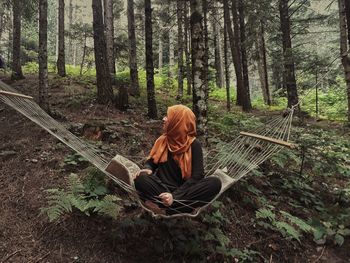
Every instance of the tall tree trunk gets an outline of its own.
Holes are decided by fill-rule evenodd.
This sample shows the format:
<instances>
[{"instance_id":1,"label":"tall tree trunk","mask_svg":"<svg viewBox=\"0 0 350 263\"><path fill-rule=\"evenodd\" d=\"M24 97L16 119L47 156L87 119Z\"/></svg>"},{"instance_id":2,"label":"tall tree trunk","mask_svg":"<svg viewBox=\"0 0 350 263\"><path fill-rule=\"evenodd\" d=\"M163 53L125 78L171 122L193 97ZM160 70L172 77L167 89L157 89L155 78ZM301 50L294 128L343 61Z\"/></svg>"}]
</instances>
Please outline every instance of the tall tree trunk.
<instances>
[{"instance_id":1,"label":"tall tree trunk","mask_svg":"<svg viewBox=\"0 0 350 263\"><path fill-rule=\"evenodd\" d=\"M232 12L232 16L234 28L234 33L233 37L234 45L234 51L233 56L235 56L236 57L235 68L237 83L237 99L236 104L240 106L243 106L243 101L242 97L244 96L244 89L243 68L242 58L241 43L240 22L238 13L237 0L231 0L232 6L231 10Z\"/></svg>"},{"instance_id":2,"label":"tall tree trunk","mask_svg":"<svg viewBox=\"0 0 350 263\"><path fill-rule=\"evenodd\" d=\"M22 9L22 5L19 0L14 0L13 3L13 44L12 65L12 72L11 79L16 80L20 79L24 79L24 76L22 71L21 62L21 25Z\"/></svg>"},{"instance_id":3,"label":"tall tree trunk","mask_svg":"<svg viewBox=\"0 0 350 263\"><path fill-rule=\"evenodd\" d=\"M350 47L350 1L344 1L345 3L345 13L346 15L347 29L348 44Z\"/></svg>"},{"instance_id":4,"label":"tall tree trunk","mask_svg":"<svg viewBox=\"0 0 350 263\"><path fill-rule=\"evenodd\" d=\"M113 0L104 0L104 19L106 40L107 54L108 65L112 81L114 82L115 78L116 71L115 64L114 40L114 25L113 4Z\"/></svg>"},{"instance_id":5,"label":"tall tree trunk","mask_svg":"<svg viewBox=\"0 0 350 263\"><path fill-rule=\"evenodd\" d=\"M226 101L226 105L227 111L230 111L231 109L230 87L230 65L228 55L229 50L228 45L229 45L228 40L227 26L225 22L224 25L224 52L225 70L225 80L226 92L226 96L227 100Z\"/></svg>"},{"instance_id":6,"label":"tall tree trunk","mask_svg":"<svg viewBox=\"0 0 350 263\"><path fill-rule=\"evenodd\" d=\"M204 86L205 84L205 89L204 87L206 101L208 100L209 94L209 43L208 38L209 40L208 33L208 1L206 0L202 0L203 15L204 33L204 41L205 45L204 54L204 71L205 77L206 75Z\"/></svg>"},{"instance_id":7,"label":"tall tree trunk","mask_svg":"<svg viewBox=\"0 0 350 263\"><path fill-rule=\"evenodd\" d=\"M87 46L87 32L85 29L84 34L84 42L83 53L81 62L80 67L80 76L82 76L83 70L83 68L85 61Z\"/></svg>"},{"instance_id":8,"label":"tall tree trunk","mask_svg":"<svg viewBox=\"0 0 350 263\"><path fill-rule=\"evenodd\" d=\"M192 62L193 95L193 110L197 118L197 129L199 135L206 135L207 129L207 99L206 94L208 93L206 89L206 80L207 78L205 70L205 41L203 19L203 15L202 0L190 0L191 14L191 40Z\"/></svg>"},{"instance_id":9,"label":"tall tree trunk","mask_svg":"<svg viewBox=\"0 0 350 263\"><path fill-rule=\"evenodd\" d=\"M93 20L94 42L94 49L96 70L97 86L97 98L98 102L102 104L106 104L113 101L113 92L111 84L111 80L109 72L107 57L105 38L104 30L103 17L102 5L101 0L92 0Z\"/></svg>"},{"instance_id":10,"label":"tall tree trunk","mask_svg":"<svg viewBox=\"0 0 350 263\"><path fill-rule=\"evenodd\" d=\"M175 63L174 52L174 31L172 25L169 27L168 28L169 48L169 69L168 74L169 78L173 78L174 76L174 71L173 73ZM172 2L169 2L169 12L172 12Z\"/></svg>"},{"instance_id":11,"label":"tall tree trunk","mask_svg":"<svg viewBox=\"0 0 350 263\"><path fill-rule=\"evenodd\" d=\"M298 104L298 95L295 75L294 60L293 56L291 39L290 32L290 23L288 5L288 0L279 0L280 21L281 25L282 36L283 52L284 74L285 84L284 84L287 90L288 107Z\"/></svg>"},{"instance_id":12,"label":"tall tree trunk","mask_svg":"<svg viewBox=\"0 0 350 263\"><path fill-rule=\"evenodd\" d=\"M72 46L72 34L73 16L73 0L69 0L68 13L68 35L69 33L68 42L68 63L71 64L72 64L73 51Z\"/></svg>"},{"instance_id":13,"label":"tall tree trunk","mask_svg":"<svg viewBox=\"0 0 350 263\"><path fill-rule=\"evenodd\" d=\"M66 76L65 61L65 28L64 23L65 14L64 9L65 11L65 5L64 0L59 0L59 4L58 11L59 12L58 19L58 56L57 65L58 75L62 77Z\"/></svg>"},{"instance_id":14,"label":"tall tree trunk","mask_svg":"<svg viewBox=\"0 0 350 263\"><path fill-rule=\"evenodd\" d=\"M217 87L221 88L224 87L224 77L223 70L222 55L221 40L220 27L219 18L217 12L218 7L216 2L214 2L213 10L212 14L213 18L212 20L213 34L214 43L215 55L215 59L216 79L216 83Z\"/></svg>"},{"instance_id":15,"label":"tall tree trunk","mask_svg":"<svg viewBox=\"0 0 350 263\"><path fill-rule=\"evenodd\" d=\"M267 67L266 53L265 38L264 33L265 35L263 22L264 21L260 20L258 28L258 30L255 43L256 43L257 55L258 71L264 100L265 104L269 105L270 107L271 103L271 97L269 87L269 85Z\"/></svg>"},{"instance_id":16,"label":"tall tree trunk","mask_svg":"<svg viewBox=\"0 0 350 263\"><path fill-rule=\"evenodd\" d=\"M239 35L238 35L233 32L231 20L229 10L229 5L228 0L223 0L224 6L224 18L227 30L228 37L230 45L231 52L233 64L234 64L236 79L236 88L237 98L236 103L237 105L241 105L241 91L243 86L242 69L241 58L241 54L239 49L239 40L240 42ZM236 23L235 22L235 27L237 27L237 12L235 15L235 19L233 19Z\"/></svg>"},{"instance_id":17,"label":"tall tree trunk","mask_svg":"<svg viewBox=\"0 0 350 263\"><path fill-rule=\"evenodd\" d=\"M182 100L183 96L183 70L184 72L183 63L183 14L184 10L183 5L183 1L181 0L177 0L177 10L178 30L178 91L177 98Z\"/></svg>"},{"instance_id":18,"label":"tall tree trunk","mask_svg":"<svg viewBox=\"0 0 350 263\"><path fill-rule=\"evenodd\" d=\"M186 0L184 3L184 31L185 45L185 49L186 69L187 89L187 95L191 95L192 93L192 80L191 65L190 46L189 41L190 43L189 30L189 23L190 23L188 15L188 3Z\"/></svg>"},{"instance_id":19,"label":"tall tree trunk","mask_svg":"<svg viewBox=\"0 0 350 263\"><path fill-rule=\"evenodd\" d=\"M13 31L12 33L13 25L13 20L9 19L8 36L8 42L7 55L7 59L8 63L11 61L11 44L9 43L13 42ZM11 18L12 14L11 10L9 10L9 18ZM12 47L12 51L13 49ZM13 47L13 44L12 46Z\"/></svg>"},{"instance_id":20,"label":"tall tree trunk","mask_svg":"<svg viewBox=\"0 0 350 263\"><path fill-rule=\"evenodd\" d=\"M157 118L157 108L155 96L154 77L153 53L153 47L152 43L153 39L152 20L152 15L151 0L145 0L145 38L146 60L147 89L148 111L148 116L151 118Z\"/></svg>"},{"instance_id":21,"label":"tall tree trunk","mask_svg":"<svg viewBox=\"0 0 350 263\"><path fill-rule=\"evenodd\" d=\"M347 87L348 111L348 122L350 125L350 59L348 55L347 34L347 25L345 4L346 0L338 0L339 11L340 31L340 45L341 59L344 70L345 75L345 79Z\"/></svg>"},{"instance_id":22,"label":"tall tree trunk","mask_svg":"<svg viewBox=\"0 0 350 263\"><path fill-rule=\"evenodd\" d=\"M250 111L252 108L250 96L249 77L248 66L248 62L246 48L246 43L245 22L245 13L244 15L245 9L243 1L244 0L238 0L238 9L239 17L241 42L240 43L241 48L242 66L243 81L242 98L242 107L243 111Z\"/></svg>"},{"instance_id":23,"label":"tall tree trunk","mask_svg":"<svg viewBox=\"0 0 350 263\"><path fill-rule=\"evenodd\" d=\"M129 56L130 78L130 94L135 96L139 96L140 94L139 82L138 77L137 57L136 46L135 25L134 4L134 0L128 0L127 4L128 26L129 51Z\"/></svg>"},{"instance_id":24,"label":"tall tree trunk","mask_svg":"<svg viewBox=\"0 0 350 263\"><path fill-rule=\"evenodd\" d=\"M47 43L47 29L48 25L47 18L48 5L47 0L39 0L39 103L42 108L48 112L50 111L49 103L48 90L48 64Z\"/></svg>"},{"instance_id":25,"label":"tall tree trunk","mask_svg":"<svg viewBox=\"0 0 350 263\"><path fill-rule=\"evenodd\" d=\"M0 10L0 44L2 40L2 35L4 27L4 11L2 10ZM0 45L0 54L2 54L2 45Z\"/></svg>"},{"instance_id":26,"label":"tall tree trunk","mask_svg":"<svg viewBox=\"0 0 350 263\"><path fill-rule=\"evenodd\" d=\"M158 53L159 51L158 58L158 69L160 74L162 73L163 65L163 30L162 21L160 21L160 25L159 38L159 42Z\"/></svg>"}]
</instances>

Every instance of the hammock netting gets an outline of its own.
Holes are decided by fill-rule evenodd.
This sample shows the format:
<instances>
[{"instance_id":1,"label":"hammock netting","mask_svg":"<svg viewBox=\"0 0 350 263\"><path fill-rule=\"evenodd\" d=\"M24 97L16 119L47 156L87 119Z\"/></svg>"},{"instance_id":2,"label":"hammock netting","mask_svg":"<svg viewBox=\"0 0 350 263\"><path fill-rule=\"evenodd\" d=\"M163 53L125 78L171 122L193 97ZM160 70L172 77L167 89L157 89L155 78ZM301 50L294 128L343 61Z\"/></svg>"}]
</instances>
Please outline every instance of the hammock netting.
<instances>
[{"instance_id":1,"label":"hammock netting","mask_svg":"<svg viewBox=\"0 0 350 263\"><path fill-rule=\"evenodd\" d=\"M289 139L294 110L294 106L285 112L282 116L278 116L271 120L261 127L253 131L255 133L242 133L230 142L216 144L216 147L207 153L205 168L206 172L206 176L216 176L222 181L222 188L219 194L215 197L213 201L191 213L185 214L181 213L169 216L161 215L156 215L163 217L173 217L184 216L195 217L226 190L236 182L280 150L285 146L291 146L287 143ZM62 124L58 122L46 113L32 98L21 94L16 90L0 80L0 101L13 108L41 127L88 160L92 164L104 173L111 179L132 196L136 198L141 206L145 209L152 213L138 198L138 195L133 183L134 177L140 169L135 163L119 154L112 159L89 143L76 136L72 133ZM191 206L191 204L185 200L174 200L186 206ZM161 202L155 199L154 202Z\"/></svg>"}]
</instances>

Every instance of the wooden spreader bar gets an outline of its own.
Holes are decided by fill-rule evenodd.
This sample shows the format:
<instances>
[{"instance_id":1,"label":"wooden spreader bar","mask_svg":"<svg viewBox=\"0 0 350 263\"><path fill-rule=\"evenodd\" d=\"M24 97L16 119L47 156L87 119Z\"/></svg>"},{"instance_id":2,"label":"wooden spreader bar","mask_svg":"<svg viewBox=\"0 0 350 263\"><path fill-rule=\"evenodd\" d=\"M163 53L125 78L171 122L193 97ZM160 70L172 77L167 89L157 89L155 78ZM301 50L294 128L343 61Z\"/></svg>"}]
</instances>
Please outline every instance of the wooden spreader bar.
<instances>
[{"instance_id":1,"label":"wooden spreader bar","mask_svg":"<svg viewBox=\"0 0 350 263\"><path fill-rule=\"evenodd\" d=\"M273 138L256 134L244 132L240 132L240 136L241 135L258 139L266 141L283 146L284 146L288 147L292 149L296 148L296 145L285 141L283 140Z\"/></svg>"},{"instance_id":2,"label":"wooden spreader bar","mask_svg":"<svg viewBox=\"0 0 350 263\"><path fill-rule=\"evenodd\" d=\"M19 97L30 99L33 99L33 97L17 93L16 93L5 91L0 90L0 94Z\"/></svg>"}]
</instances>

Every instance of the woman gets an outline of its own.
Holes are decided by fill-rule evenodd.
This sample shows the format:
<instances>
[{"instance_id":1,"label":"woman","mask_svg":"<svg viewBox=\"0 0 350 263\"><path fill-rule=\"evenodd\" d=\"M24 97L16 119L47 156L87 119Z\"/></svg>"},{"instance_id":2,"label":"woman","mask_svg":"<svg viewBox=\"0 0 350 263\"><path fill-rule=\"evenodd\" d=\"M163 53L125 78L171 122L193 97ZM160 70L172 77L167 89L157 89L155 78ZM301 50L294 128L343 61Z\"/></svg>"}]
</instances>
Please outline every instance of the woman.
<instances>
[{"instance_id":1,"label":"woman","mask_svg":"<svg viewBox=\"0 0 350 263\"><path fill-rule=\"evenodd\" d=\"M145 205L155 213L164 214L189 213L196 208L204 205L211 201L220 191L221 187L221 181L215 177L210 177L204 178L203 157L202 149L200 144L196 137L196 132L195 115L188 107L181 105L176 105L168 108L167 116L163 118L163 134L156 141L151 151L145 166L134 180L136 189L138 190L140 197L145 203Z\"/></svg>"}]
</instances>

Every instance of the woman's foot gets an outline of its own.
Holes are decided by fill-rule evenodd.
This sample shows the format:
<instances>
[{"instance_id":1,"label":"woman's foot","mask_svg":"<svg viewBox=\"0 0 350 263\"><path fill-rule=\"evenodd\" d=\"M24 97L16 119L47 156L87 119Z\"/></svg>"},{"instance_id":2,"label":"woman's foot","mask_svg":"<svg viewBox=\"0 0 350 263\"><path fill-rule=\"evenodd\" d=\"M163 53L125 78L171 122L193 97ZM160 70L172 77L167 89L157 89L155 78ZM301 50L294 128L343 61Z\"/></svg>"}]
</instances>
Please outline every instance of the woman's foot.
<instances>
[{"instance_id":1,"label":"woman's foot","mask_svg":"<svg viewBox=\"0 0 350 263\"><path fill-rule=\"evenodd\" d=\"M156 214L166 215L166 213L164 209L162 209L156 204L151 201L147 200L148 201L144 201L146 202L144 203L147 208Z\"/></svg>"}]
</instances>

